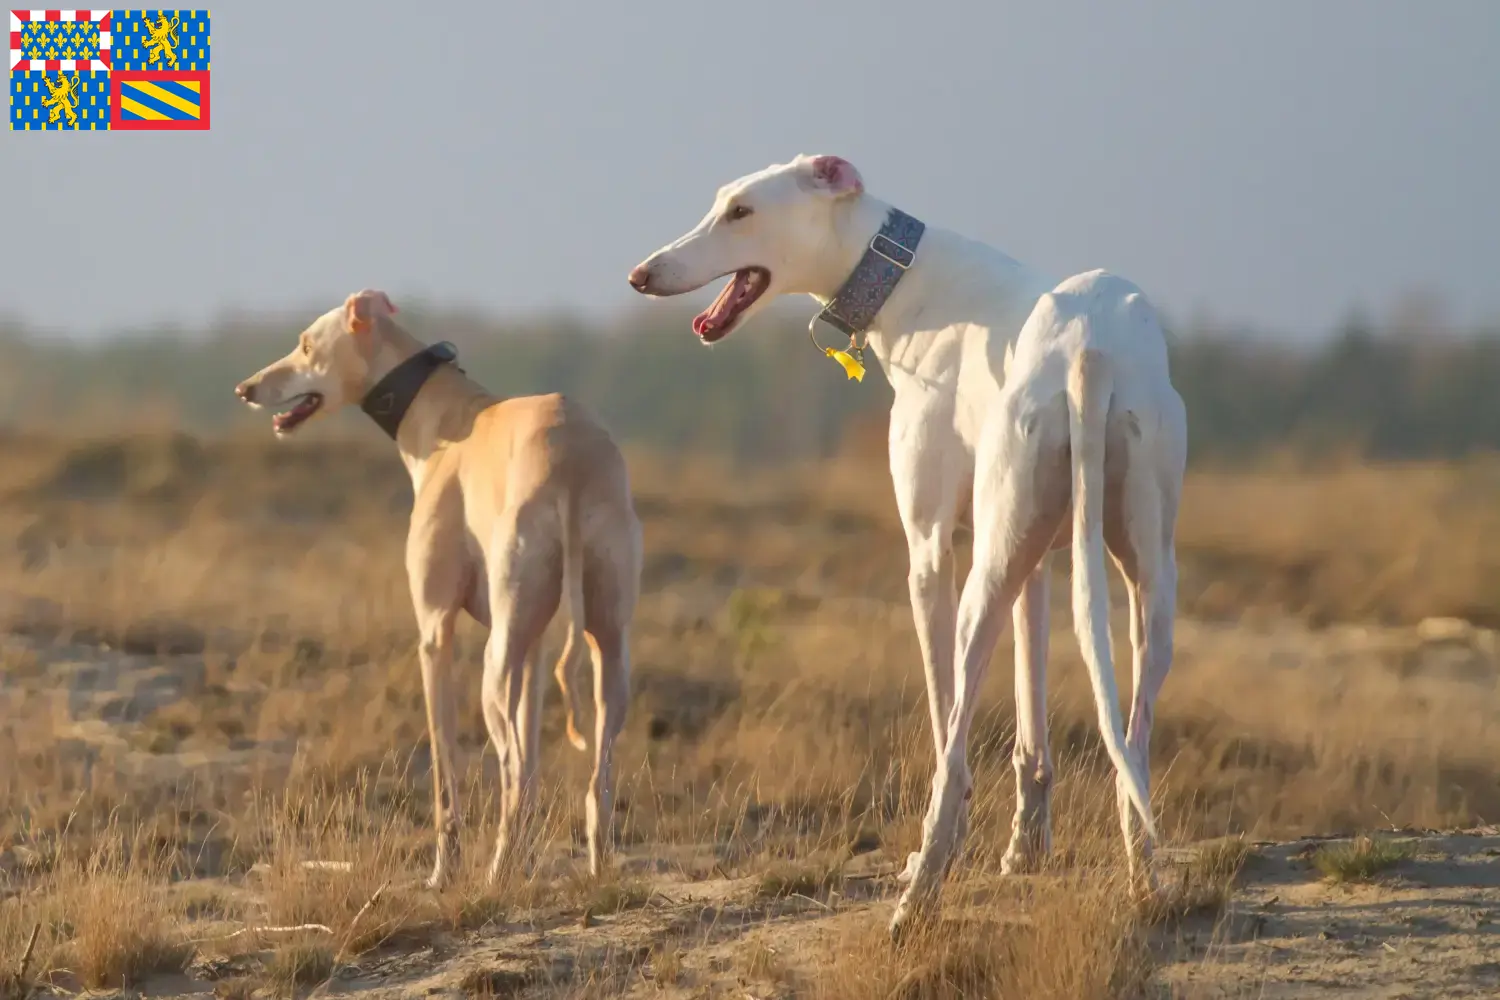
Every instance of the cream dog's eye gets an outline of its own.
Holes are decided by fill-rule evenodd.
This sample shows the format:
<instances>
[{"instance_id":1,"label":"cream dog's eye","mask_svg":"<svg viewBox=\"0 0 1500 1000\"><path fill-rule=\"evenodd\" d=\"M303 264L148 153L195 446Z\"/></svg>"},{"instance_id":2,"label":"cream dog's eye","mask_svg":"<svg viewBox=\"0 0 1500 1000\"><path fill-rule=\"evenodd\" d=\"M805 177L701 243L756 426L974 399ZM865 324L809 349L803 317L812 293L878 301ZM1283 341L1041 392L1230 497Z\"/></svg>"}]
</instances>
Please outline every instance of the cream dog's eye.
<instances>
[{"instance_id":1,"label":"cream dog's eye","mask_svg":"<svg viewBox=\"0 0 1500 1000\"><path fill-rule=\"evenodd\" d=\"M729 209L725 217L730 221L735 221L746 217L752 214L753 210L748 206L742 204L738 204Z\"/></svg>"},{"instance_id":2,"label":"cream dog's eye","mask_svg":"<svg viewBox=\"0 0 1500 1000\"><path fill-rule=\"evenodd\" d=\"M304 355L311 355L311 349L310 342L304 340L301 346L301 350Z\"/></svg>"}]
</instances>

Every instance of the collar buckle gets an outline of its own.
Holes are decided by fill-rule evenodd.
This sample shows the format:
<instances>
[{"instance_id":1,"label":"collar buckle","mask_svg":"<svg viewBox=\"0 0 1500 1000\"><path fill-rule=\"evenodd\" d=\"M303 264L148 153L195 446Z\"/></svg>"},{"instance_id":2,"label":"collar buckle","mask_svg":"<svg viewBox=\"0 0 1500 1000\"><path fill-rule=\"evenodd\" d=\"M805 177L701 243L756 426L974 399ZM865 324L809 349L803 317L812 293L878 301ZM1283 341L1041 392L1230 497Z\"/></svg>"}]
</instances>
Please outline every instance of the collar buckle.
<instances>
[{"instance_id":1,"label":"collar buckle","mask_svg":"<svg viewBox=\"0 0 1500 1000\"><path fill-rule=\"evenodd\" d=\"M908 269L915 262L915 250L907 247L882 232L878 232L870 241L869 250L904 271ZM882 249L883 242L889 250Z\"/></svg>"}]
</instances>

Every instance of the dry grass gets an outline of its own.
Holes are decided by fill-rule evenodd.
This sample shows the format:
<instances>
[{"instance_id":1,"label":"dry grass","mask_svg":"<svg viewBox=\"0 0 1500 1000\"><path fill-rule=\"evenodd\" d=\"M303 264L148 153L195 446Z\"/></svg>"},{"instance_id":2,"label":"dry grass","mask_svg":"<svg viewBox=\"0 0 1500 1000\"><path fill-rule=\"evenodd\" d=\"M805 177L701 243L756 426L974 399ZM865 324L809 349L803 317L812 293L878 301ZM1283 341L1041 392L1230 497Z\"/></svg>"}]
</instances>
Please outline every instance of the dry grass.
<instances>
[{"instance_id":1,"label":"dry grass","mask_svg":"<svg viewBox=\"0 0 1500 1000\"><path fill-rule=\"evenodd\" d=\"M1211 841L1202 845L1190 862L1180 869L1180 882L1168 890L1150 898L1142 908L1142 917L1148 924L1158 924L1182 920L1191 916L1216 915L1224 909L1231 897L1235 881L1252 852L1244 837L1234 836Z\"/></svg>"},{"instance_id":2,"label":"dry grass","mask_svg":"<svg viewBox=\"0 0 1500 1000\"><path fill-rule=\"evenodd\" d=\"M706 975L697 956L780 914L816 910L838 929L790 947L750 936L730 968L775 990L831 998L971 996L1126 996L1150 975L1144 932L1154 923L1221 908L1245 855L1244 839L1381 825L1446 826L1500 814L1498 694L1429 669L1422 644L1406 634L1355 647L1337 629L1282 643L1275 617L1398 622L1500 606L1500 547L1488 467L1194 473L1182 508L1183 609L1224 623L1181 630L1177 663L1158 710L1152 764L1161 823L1177 840L1230 836L1189 865L1180 895L1159 911L1122 902L1113 794L1099 754L1091 695L1070 642L1054 642L1051 671L1058 864L1026 891L999 888L997 857L1010 834L1012 705L1006 656L983 685L974 741L973 852L954 873L946 922L893 953L878 919L843 919L879 894L849 874L852 853L901 860L916 844L932 766L918 656L906 598L904 552L885 470L851 461L771 473L631 456L648 557L644 596L634 629L635 691L620 755L617 833L622 850L657 863L653 877L625 871L599 884L580 877L581 810L588 760L565 746L555 697L545 715L541 832L556 848L536 874L486 886L495 768L477 710L463 715L465 858L456 886L437 895L419 885L433 859L425 722L401 545L407 488L395 458L379 447L147 439L97 442L12 441L0 493L0 592L7 626L28 636L0 648L0 975L12 976L33 927L41 927L26 979L67 989L129 983L209 957L250 970L218 984L316 985L365 957L520 929L662 921L652 878L744 880L742 898L711 919L602 957L580 949L564 965L474 972L469 995L602 995L647 983L662 989ZM465 705L477 705L479 630L460 632ZM191 897L184 886L218 879L220 895ZM236 932L307 924L327 930Z\"/></svg>"},{"instance_id":3,"label":"dry grass","mask_svg":"<svg viewBox=\"0 0 1500 1000\"><path fill-rule=\"evenodd\" d=\"M118 827L100 829L82 855L65 849L33 883L30 892L0 903L0 954L16 964L7 968L6 990L19 995L62 972L90 989L124 988L139 984L155 974L182 972L193 952L184 939L185 914L176 897L168 891L169 867L163 853L141 836L124 837Z\"/></svg>"},{"instance_id":4,"label":"dry grass","mask_svg":"<svg viewBox=\"0 0 1500 1000\"><path fill-rule=\"evenodd\" d=\"M467 974L460 983L461 992L466 996L482 1000L497 1000L516 996L537 983L538 977L534 974L503 970L480 969Z\"/></svg>"},{"instance_id":5,"label":"dry grass","mask_svg":"<svg viewBox=\"0 0 1500 1000\"><path fill-rule=\"evenodd\" d=\"M1416 841L1361 835L1350 841L1323 845L1312 854L1312 863L1328 880L1338 883L1344 882L1365 881L1415 856L1417 848Z\"/></svg>"},{"instance_id":6,"label":"dry grass","mask_svg":"<svg viewBox=\"0 0 1500 1000\"><path fill-rule=\"evenodd\" d=\"M964 906L962 881L948 890L949 913L893 950L880 927L862 927L834 943L832 958L813 981L807 994L825 1000L861 1000L882 997L930 1000L984 996L1074 1000L1110 1000L1142 994L1153 966L1127 892L1103 870L1070 876L1025 900L1023 920L996 919L996 909L973 903Z\"/></svg>"},{"instance_id":7,"label":"dry grass","mask_svg":"<svg viewBox=\"0 0 1500 1000\"><path fill-rule=\"evenodd\" d=\"M782 862L775 864L761 873L756 888L757 896L764 899L778 899L796 896L812 898L823 896L840 888L844 881L843 864L815 864Z\"/></svg>"}]
</instances>

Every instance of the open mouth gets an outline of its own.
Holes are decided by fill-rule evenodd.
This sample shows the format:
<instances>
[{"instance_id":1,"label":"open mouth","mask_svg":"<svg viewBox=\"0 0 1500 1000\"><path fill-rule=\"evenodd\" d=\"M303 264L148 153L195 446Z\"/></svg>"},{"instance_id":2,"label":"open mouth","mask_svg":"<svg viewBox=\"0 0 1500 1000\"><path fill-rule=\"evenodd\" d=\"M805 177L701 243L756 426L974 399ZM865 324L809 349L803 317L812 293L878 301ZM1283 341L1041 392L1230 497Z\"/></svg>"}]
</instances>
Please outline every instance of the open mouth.
<instances>
[{"instance_id":1,"label":"open mouth","mask_svg":"<svg viewBox=\"0 0 1500 1000\"><path fill-rule=\"evenodd\" d=\"M730 333L744 313L768 288L771 276L767 269L757 266L735 271L730 281L713 303L693 320L692 329L705 343L713 343Z\"/></svg>"},{"instance_id":2,"label":"open mouth","mask_svg":"<svg viewBox=\"0 0 1500 1000\"><path fill-rule=\"evenodd\" d=\"M278 434L289 433L317 412L323 402L323 396L315 392L301 395L290 401L290 408L276 414L272 421L273 430Z\"/></svg>"}]
</instances>

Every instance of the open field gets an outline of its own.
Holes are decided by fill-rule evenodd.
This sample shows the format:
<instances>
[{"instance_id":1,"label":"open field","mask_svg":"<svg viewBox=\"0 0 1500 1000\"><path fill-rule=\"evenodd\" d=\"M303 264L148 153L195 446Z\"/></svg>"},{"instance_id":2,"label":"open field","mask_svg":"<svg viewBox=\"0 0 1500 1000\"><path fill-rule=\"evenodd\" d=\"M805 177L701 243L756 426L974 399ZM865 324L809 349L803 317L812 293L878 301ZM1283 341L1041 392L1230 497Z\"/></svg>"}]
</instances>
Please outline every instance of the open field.
<instances>
[{"instance_id":1,"label":"open field","mask_svg":"<svg viewBox=\"0 0 1500 1000\"><path fill-rule=\"evenodd\" d=\"M425 722L400 545L409 490L397 460L372 434L336 441L8 438L0 501L0 997L125 986L154 994L423 996L1045 997L1460 996L1500 991L1500 835L1500 641L1483 626L1500 624L1500 464L1193 472L1180 526L1182 624L1153 739L1153 793L1170 845L1166 900L1140 906L1121 897L1113 787L1098 747L1091 697L1058 599L1051 665L1058 861L1050 871L1020 880L997 876L1010 822L1010 669L1004 646L988 679L975 744L976 798L967 854L953 876L945 924L897 952L882 935L896 888L891 873L915 845L931 769L920 666L906 598L904 549L884 466L855 456L813 467L762 472L631 455L648 556L643 600L634 628L635 691L621 747L617 874L597 884L581 876L585 759L562 740L559 699L549 695L543 780L550 848L535 876L483 887L492 769L475 698L462 721L469 767L465 878L443 895L418 888L432 856ZM1373 833L1390 840L1329 851L1307 837ZM477 691L479 631L461 632L468 690Z\"/></svg>"}]
</instances>

